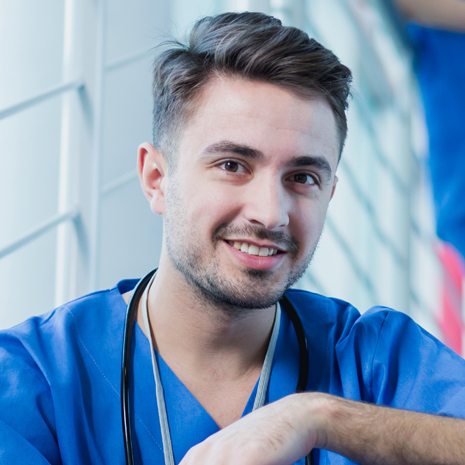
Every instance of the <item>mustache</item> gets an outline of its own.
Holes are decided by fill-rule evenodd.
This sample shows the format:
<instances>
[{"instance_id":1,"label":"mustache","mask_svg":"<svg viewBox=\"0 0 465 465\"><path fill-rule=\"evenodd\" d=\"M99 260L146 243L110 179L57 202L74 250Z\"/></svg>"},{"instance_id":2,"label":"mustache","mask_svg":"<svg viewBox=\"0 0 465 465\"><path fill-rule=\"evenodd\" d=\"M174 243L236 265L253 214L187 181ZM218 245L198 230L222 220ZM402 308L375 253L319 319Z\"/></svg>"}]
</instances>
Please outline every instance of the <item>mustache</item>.
<instances>
[{"instance_id":1,"label":"mustache","mask_svg":"<svg viewBox=\"0 0 465 465\"><path fill-rule=\"evenodd\" d=\"M213 233L213 239L214 243L224 239L225 237L238 236L245 239L248 238L255 238L272 242L278 246L281 247L291 254L295 255L299 249L300 243L291 236L281 231L271 231L263 227L252 225L236 226L221 224Z\"/></svg>"}]
</instances>

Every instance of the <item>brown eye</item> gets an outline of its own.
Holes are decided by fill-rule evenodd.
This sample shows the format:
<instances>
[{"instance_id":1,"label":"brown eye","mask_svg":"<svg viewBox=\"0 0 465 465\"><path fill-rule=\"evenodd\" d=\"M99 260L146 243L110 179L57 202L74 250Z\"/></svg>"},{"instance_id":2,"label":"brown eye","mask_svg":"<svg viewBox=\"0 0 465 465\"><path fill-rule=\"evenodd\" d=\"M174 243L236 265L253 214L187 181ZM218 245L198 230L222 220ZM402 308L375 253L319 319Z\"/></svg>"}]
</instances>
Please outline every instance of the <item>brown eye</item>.
<instances>
[{"instance_id":1,"label":"brown eye","mask_svg":"<svg viewBox=\"0 0 465 465\"><path fill-rule=\"evenodd\" d=\"M302 174L298 174L294 176L294 178L295 182L305 184L307 182L308 176L309 175Z\"/></svg>"},{"instance_id":2,"label":"brown eye","mask_svg":"<svg viewBox=\"0 0 465 465\"><path fill-rule=\"evenodd\" d=\"M316 183L315 179L311 176L307 174L303 173L297 173L299 174L295 174L293 177L294 182L301 184L316 184Z\"/></svg>"},{"instance_id":3,"label":"brown eye","mask_svg":"<svg viewBox=\"0 0 465 465\"><path fill-rule=\"evenodd\" d=\"M237 175L241 175L249 173L249 172L245 166L241 163L234 160L225 160L227 161L223 161L216 166L225 172Z\"/></svg>"},{"instance_id":4,"label":"brown eye","mask_svg":"<svg viewBox=\"0 0 465 465\"><path fill-rule=\"evenodd\" d=\"M223 164L225 170L231 172L237 172L239 168L239 164L236 162L232 161L228 161Z\"/></svg>"}]
</instances>

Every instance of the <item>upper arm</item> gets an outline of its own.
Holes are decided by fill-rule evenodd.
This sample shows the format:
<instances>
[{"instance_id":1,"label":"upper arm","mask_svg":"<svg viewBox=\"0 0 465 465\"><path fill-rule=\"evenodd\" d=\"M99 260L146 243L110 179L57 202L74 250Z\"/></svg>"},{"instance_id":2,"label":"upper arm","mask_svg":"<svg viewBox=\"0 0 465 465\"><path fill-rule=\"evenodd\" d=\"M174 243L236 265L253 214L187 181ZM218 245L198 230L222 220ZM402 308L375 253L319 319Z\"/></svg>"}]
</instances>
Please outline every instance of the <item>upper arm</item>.
<instances>
[{"instance_id":1,"label":"upper arm","mask_svg":"<svg viewBox=\"0 0 465 465\"><path fill-rule=\"evenodd\" d=\"M465 418L465 361L458 355L418 325L406 315L399 312L387 311L385 320L379 331L379 336L376 347L373 353L371 373L373 400L378 404L435 414L447 414L457 417Z\"/></svg>"},{"instance_id":2,"label":"upper arm","mask_svg":"<svg viewBox=\"0 0 465 465\"><path fill-rule=\"evenodd\" d=\"M435 414L446 414L457 417L465 418L465 360L423 329L405 314L387 309L378 308L367 312L355 323L336 347L342 396L354 400L360 400L391 407Z\"/></svg>"}]
</instances>

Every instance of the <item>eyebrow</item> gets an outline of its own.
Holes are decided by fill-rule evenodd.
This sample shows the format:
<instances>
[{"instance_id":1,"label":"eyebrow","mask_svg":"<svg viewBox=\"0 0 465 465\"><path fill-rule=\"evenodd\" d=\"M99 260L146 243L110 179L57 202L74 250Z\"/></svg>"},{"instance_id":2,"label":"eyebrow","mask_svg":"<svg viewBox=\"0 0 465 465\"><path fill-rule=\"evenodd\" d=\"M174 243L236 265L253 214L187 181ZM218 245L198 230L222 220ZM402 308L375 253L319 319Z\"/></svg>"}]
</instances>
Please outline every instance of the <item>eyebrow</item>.
<instances>
[{"instance_id":1,"label":"eyebrow","mask_svg":"<svg viewBox=\"0 0 465 465\"><path fill-rule=\"evenodd\" d=\"M228 141L221 141L210 145L202 152L205 154L230 153L234 153L250 159L258 160L262 160L264 156L263 152L243 144L238 144ZM287 164L288 166L293 168L306 167L314 167L321 171L327 180L330 180L332 176L332 170L328 161L324 156L314 155L304 155L293 157Z\"/></svg>"},{"instance_id":2,"label":"eyebrow","mask_svg":"<svg viewBox=\"0 0 465 465\"><path fill-rule=\"evenodd\" d=\"M207 154L226 153L234 153L251 159L260 160L264 158L264 156L262 152L251 147L246 145L233 143L228 141L223 141L209 145L203 152L203 153Z\"/></svg>"},{"instance_id":3,"label":"eyebrow","mask_svg":"<svg viewBox=\"0 0 465 465\"><path fill-rule=\"evenodd\" d=\"M288 164L289 166L294 167L307 167L311 166L315 167L324 174L328 181L330 180L332 175L332 170L330 165L328 161L325 157L316 155L305 155L292 158Z\"/></svg>"}]
</instances>

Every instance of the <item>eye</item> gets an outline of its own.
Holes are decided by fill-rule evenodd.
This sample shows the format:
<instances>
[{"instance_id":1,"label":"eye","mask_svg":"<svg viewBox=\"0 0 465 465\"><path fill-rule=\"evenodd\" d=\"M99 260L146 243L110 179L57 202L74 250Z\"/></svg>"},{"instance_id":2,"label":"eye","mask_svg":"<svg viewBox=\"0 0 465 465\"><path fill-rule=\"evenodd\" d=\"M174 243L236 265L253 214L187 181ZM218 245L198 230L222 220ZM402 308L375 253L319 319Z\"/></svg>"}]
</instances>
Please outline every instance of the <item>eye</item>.
<instances>
[{"instance_id":1,"label":"eye","mask_svg":"<svg viewBox=\"0 0 465 465\"><path fill-rule=\"evenodd\" d=\"M318 181L317 181L316 177L306 173L299 173L295 174L290 177L291 181L295 182L299 184L314 185L318 185Z\"/></svg>"},{"instance_id":2,"label":"eye","mask_svg":"<svg viewBox=\"0 0 465 465\"><path fill-rule=\"evenodd\" d=\"M246 170L243 165L233 160L228 160L223 162L219 165L219 166L224 170L228 172L235 173L242 173L246 172Z\"/></svg>"}]
</instances>

